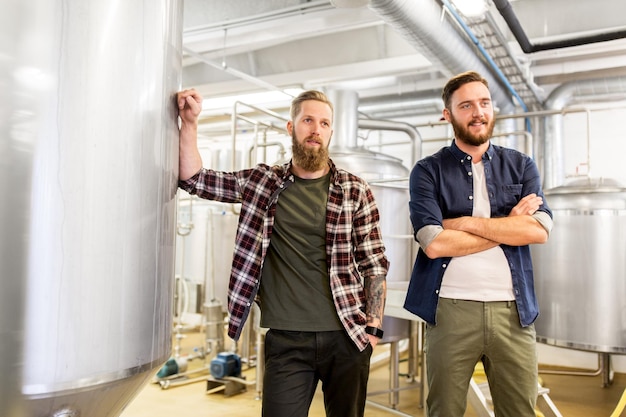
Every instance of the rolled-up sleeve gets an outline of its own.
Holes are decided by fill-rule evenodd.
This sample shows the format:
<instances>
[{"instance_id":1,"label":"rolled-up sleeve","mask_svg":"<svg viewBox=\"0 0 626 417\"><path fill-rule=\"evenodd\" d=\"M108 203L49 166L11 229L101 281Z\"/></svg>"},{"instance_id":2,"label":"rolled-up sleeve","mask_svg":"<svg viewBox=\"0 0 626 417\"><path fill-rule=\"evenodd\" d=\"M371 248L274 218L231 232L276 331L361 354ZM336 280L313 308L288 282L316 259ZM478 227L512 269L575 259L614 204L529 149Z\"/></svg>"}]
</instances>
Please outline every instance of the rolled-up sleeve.
<instances>
[{"instance_id":1,"label":"rolled-up sleeve","mask_svg":"<svg viewBox=\"0 0 626 417\"><path fill-rule=\"evenodd\" d=\"M548 234L548 236L550 235L553 225L553 220L548 213L547 213L543 211L537 211L531 216L541 224Z\"/></svg>"}]
</instances>

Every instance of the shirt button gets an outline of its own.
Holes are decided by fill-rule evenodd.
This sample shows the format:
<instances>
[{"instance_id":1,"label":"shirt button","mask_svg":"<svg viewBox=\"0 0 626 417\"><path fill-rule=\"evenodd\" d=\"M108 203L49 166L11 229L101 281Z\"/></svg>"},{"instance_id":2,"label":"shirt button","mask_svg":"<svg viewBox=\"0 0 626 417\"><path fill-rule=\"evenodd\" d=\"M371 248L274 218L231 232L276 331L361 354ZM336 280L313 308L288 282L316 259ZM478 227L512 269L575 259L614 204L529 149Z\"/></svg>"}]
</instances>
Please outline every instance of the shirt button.
<instances>
[{"instance_id":1,"label":"shirt button","mask_svg":"<svg viewBox=\"0 0 626 417\"><path fill-rule=\"evenodd\" d=\"M472 172L468 172L468 176L472 176Z\"/></svg>"},{"instance_id":2,"label":"shirt button","mask_svg":"<svg viewBox=\"0 0 626 417\"><path fill-rule=\"evenodd\" d=\"M447 266L447 265L445 262L443 265L442 263L442 268L446 268Z\"/></svg>"},{"instance_id":3,"label":"shirt button","mask_svg":"<svg viewBox=\"0 0 626 417\"><path fill-rule=\"evenodd\" d=\"M473 196L469 196L468 198L469 200L473 200Z\"/></svg>"}]
</instances>

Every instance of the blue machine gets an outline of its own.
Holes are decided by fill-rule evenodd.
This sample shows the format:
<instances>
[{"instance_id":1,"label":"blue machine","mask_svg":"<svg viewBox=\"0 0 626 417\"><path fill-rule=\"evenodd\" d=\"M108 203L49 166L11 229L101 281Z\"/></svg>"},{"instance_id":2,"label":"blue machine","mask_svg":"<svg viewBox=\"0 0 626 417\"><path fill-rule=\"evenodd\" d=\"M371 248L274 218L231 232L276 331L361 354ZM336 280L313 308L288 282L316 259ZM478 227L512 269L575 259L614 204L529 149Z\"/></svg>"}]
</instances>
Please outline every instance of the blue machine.
<instances>
[{"instance_id":1,"label":"blue machine","mask_svg":"<svg viewBox=\"0 0 626 417\"><path fill-rule=\"evenodd\" d=\"M221 379L228 376L233 377L241 377L241 360L239 356L230 352L220 352L210 363L210 373L213 378L217 379Z\"/></svg>"}]
</instances>

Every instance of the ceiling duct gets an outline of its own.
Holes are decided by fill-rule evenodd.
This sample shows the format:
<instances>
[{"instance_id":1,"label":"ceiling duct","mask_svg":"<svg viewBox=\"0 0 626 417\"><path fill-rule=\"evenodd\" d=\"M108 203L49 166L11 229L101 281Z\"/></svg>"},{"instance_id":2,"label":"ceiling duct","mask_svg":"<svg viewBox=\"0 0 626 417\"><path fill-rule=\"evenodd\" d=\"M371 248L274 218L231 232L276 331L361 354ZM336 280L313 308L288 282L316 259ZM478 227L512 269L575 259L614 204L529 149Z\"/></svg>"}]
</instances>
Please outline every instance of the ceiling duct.
<instances>
[{"instance_id":1,"label":"ceiling duct","mask_svg":"<svg viewBox=\"0 0 626 417\"><path fill-rule=\"evenodd\" d=\"M515 112L515 105L510 94L492 74L492 68L488 67L477 55L472 48L447 19L442 18L442 9L434 0L370 0L369 8L379 15L383 20L396 30L413 46L443 72L446 77L465 71L472 70L479 72L489 81L492 98L502 114L510 114Z\"/></svg>"}]
</instances>

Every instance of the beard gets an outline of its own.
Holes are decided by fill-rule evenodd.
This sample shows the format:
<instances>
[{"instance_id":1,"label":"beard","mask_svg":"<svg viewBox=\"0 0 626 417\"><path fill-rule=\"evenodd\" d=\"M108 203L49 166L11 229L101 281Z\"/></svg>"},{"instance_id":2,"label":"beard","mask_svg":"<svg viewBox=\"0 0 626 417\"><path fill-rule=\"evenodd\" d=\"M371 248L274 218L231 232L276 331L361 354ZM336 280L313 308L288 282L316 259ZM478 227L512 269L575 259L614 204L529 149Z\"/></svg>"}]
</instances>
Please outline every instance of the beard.
<instances>
[{"instance_id":1,"label":"beard","mask_svg":"<svg viewBox=\"0 0 626 417\"><path fill-rule=\"evenodd\" d=\"M323 146L316 148L310 148L299 142L294 133L292 135L292 150L294 163L298 166L309 172L314 172L323 169L328 164L329 156L328 148ZM312 137L307 137L305 141L313 139Z\"/></svg>"},{"instance_id":2,"label":"beard","mask_svg":"<svg viewBox=\"0 0 626 417\"><path fill-rule=\"evenodd\" d=\"M487 128L485 132L480 134L476 134L471 132L470 127L462 124L458 121L451 115L451 123L453 127L454 132L457 139L469 145L474 146L479 146L487 142L492 136L495 124L495 117L488 121L486 126Z\"/></svg>"}]
</instances>

